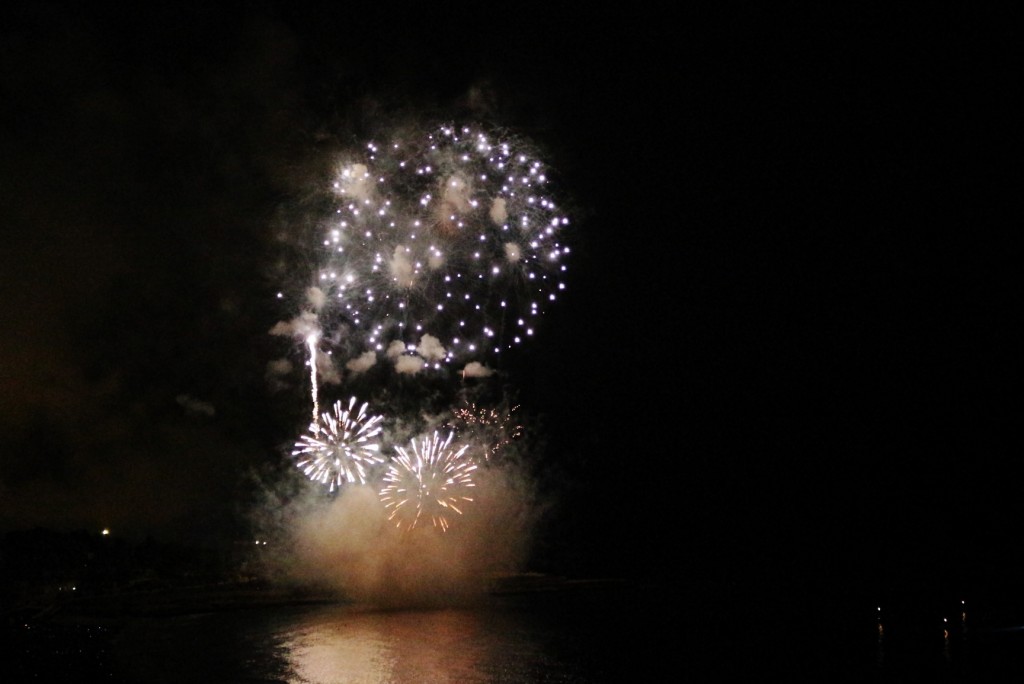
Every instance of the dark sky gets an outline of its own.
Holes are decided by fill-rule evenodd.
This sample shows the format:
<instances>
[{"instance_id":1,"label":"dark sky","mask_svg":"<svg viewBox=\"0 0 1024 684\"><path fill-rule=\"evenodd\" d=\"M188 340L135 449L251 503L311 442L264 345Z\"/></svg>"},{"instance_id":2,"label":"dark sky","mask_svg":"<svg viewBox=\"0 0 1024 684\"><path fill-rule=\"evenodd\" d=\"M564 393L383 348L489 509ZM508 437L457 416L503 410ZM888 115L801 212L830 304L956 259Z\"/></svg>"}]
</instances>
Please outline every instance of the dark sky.
<instances>
[{"instance_id":1,"label":"dark sky","mask_svg":"<svg viewBox=\"0 0 1024 684\"><path fill-rule=\"evenodd\" d=\"M1020 376L1015 288L1020 265L1008 178L1009 94L1016 89L1008 17L786 6L734 14L697 8L670 15L642 10L584 11L428 7L414 12L343 3L157 3L130 10L13 1L0 14L0 302L0 526L110 527L135 534L229 533L245 506L247 474L273 468L304 424L304 396L270 392L263 372L278 350L267 332L281 317L271 297L286 277L276 241L284 206L302 194L330 152L393 118L484 118L523 133L545 150L575 208L571 288L509 376L546 435L545 481L560 503L543 543L562 562L598 571L706 572L772 566L869 575L969 577L1024 561L1018 487Z\"/></svg>"}]
</instances>

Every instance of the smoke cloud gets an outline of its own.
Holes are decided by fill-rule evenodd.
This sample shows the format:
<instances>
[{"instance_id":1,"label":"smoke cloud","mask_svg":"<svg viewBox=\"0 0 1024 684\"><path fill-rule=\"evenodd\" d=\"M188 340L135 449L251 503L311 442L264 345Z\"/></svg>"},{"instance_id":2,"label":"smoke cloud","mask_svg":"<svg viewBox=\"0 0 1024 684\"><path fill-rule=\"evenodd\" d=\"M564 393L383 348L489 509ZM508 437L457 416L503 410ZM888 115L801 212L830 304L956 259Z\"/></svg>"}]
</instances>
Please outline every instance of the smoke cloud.
<instances>
[{"instance_id":1,"label":"smoke cloud","mask_svg":"<svg viewBox=\"0 0 1024 684\"><path fill-rule=\"evenodd\" d=\"M399 529L380 500L376 489L371 485L343 486L337 495L330 498L311 482L298 483L301 493L285 502L281 494L269 493L263 509L256 511L257 525L270 542L261 572L274 581L331 592L343 599L380 608L432 607L472 603L486 596L494 578L521 571L531 548L531 532L541 512L534 489L517 460L509 460L478 470L474 497L446 532L427 523L411 529Z\"/></svg>"}]
</instances>

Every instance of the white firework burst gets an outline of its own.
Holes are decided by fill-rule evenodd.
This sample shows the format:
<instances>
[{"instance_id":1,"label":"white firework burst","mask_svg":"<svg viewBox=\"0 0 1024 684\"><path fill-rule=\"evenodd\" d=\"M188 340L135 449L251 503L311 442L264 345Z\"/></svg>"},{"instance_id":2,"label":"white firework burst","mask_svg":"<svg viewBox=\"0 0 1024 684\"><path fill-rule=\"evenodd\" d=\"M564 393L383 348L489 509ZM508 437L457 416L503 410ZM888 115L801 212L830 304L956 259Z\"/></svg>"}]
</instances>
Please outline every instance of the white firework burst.
<instances>
[{"instance_id":1,"label":"white firework burst","mask_svg":"<svg viewBox=\"0 0 1024 684\"><path fill-rule=\"evenodd\" d=\"M372 466L386 462L380 451L380 445L377 439L381 432L382 417L367 414L368 403L363 403L356 411L356 398L352 396L346 410L340 401L334 403L333 414L327 413L322 414L323 424L315 421L310 427L310 434L304 436L296 443L292 453L297 465L310 480L327 485L332 493L345 483L364 484L368 481Z\"/></svg>"},{"instance_id":2,"label":"white firework burst","mask_svg":"<svg viewBox=\"0 0 1024 684\"><path fill-rule=\"evenodd\" d=\"M382 351L395 339L414 345L427 333L438 340L439 350L427 360L435 363L501 352L531 338L544 310L560 297L565 286L566 262L570 251L562 237L570 219L555 200L548 170L527 142L474 126L445 125L420 133L398 132L388 143L372 143L340 165L332 189L333 212L323 220L318 288L326 294L322 315L329 325L347 325L358 331L364 348Z\"/></svg>"},{"instance_id":3,"label":"white firework burst","mask_svg":"<svg viewBox=\"0 0 1024 684\"><path fill-rule=\"evenodd\" d=\"M429 520L434 527L446 531L450 527L450 514L462 514L463 502L472 502L471 490L475 485L471 475L478 466L465 456L468 446L455 447L451 443L454 436L453 431L444 439L435 431L432 435L411 439L409 451L401 447L394 447L398 455L392 461L384 477L385 484L380 493L380 499L389 512L389 518L397 527L410 530Z\"/></svg>"}]
</instances>

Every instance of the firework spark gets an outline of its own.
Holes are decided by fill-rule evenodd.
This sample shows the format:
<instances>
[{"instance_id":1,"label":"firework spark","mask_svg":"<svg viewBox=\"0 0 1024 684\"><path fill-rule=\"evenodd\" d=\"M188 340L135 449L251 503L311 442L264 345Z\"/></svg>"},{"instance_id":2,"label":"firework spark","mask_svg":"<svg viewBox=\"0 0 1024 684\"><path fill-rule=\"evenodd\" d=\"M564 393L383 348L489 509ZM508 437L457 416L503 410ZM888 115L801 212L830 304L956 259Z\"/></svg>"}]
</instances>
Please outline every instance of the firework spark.
<instances>
[{"instance_id":1,"label":"firework spark","mask_svg":"<svg viewBox=\"0 0 1024 684\"><path fill-rule=\"evenodd\" d=\"M503 411L493 408L487 409L479 407L474 403L467 404L469 405L454 409L452 419L446 424L461 434L469 436L472 441L479 441L485 445L482 449L482 461L486 463L496 456L515 439L522 435L523 426L513 422L513 413L520 407L516 406L507 411Z\"/></svg>"},{"instance_id":2,"label":"firework spark","mask_svg":"<svg viewBox=\"0 0 1024 684\"><path fill-rule=\"evenodd\" d=\"M321 261L317 285L326 295L323 317L360 333L354 355L370 350L382 352L396 339L414 350L426 334L439 343L424 358L434 366L457 359L498 352L520 344L532 335L541 312L562 293L569 249L560 237L569 220L552 198L548 171L523 141L503 140L476 127L443 126L425 135L397 135L386 144L369 143L363 153L340 165L332 190L333 215L322 224Z\"/></svg>"},{"instance_id":3,"label":"firework spark","mask_svg":"<svg viewBox=\"0 0 1024 684\"><path fill-rule=\"evenodd\" d=\"M452 430L444 440L436 431L432 435L411 439L410 446L411 453L402 447L396 447L397 456L393 459L384 477L385 486L380 490L380 499L389 512L389 518L397 527L409 530L428 520L436 527L446 532L450 525L449 516L453 513L462 515L462 503L474 501L468 494L475 485L471 475L477 467L470 459L463 457L469 446L454 447L451 443L455 434Z\"/></svg>"},{"instance_id":4,"label":"firework spark","mask_svg":"<svg viewBox=\"0 0 1024 684\"><path fill-rule=\"evenodd\" d=\"M366 484L373 465L385 463L385 459L379 453L380 445L377 439L382 429L381 425L382 417L368 415L366 402L356 410L356 398L352 397L346 410L340 401L334 404L334 415L327 413L322 414L323 424L315 421L310 426L310 434L303 436L291 452L296 464L310 480L327 485L331 492L347 483Z\"/></svg>"}]
</instances>

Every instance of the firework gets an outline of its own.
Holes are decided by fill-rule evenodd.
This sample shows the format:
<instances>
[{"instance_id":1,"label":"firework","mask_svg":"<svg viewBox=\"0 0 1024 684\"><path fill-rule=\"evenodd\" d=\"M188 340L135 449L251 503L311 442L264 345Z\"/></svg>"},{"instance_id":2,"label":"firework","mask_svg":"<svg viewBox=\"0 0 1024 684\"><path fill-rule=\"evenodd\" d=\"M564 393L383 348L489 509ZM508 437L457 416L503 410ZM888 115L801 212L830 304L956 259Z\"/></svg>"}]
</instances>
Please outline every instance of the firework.
<instances>
[{"instance_id":1,"label":"firework","mask_svg":"<svg viewBox=\"0 0 1024 684\"><path fill-rule=\"evenodd\" d=\"M472 474L477 467L470 459L464 457L467 446L454 447L451 443L454 436L454 430L444 440L436 431L431 435L412 439L409 446L411 453L402 447L396 447L397 456L393 459L384 477L385 486L380 490L380 499L389 512L389 518L397 527L411 530L428 520L437 528L447 532L450 514L462 514L461 505L474 500L468 495L473 487Z\"/></svg>"},{"instance_id":2,"label":"firework","mask_svg":"<svg viewBox=\"0 0 1024 684\"><path fill-rule=\"evenodd\" d=\"M458 359L500 352L524 342L531 336L543 311L563 291L568 249L560 236L570 221L552 197L548 171L524 142L493 135L476 126L443 126L424 135L397 135L385 144L369 143L363 152L340 165L331 189L332 215L322 223L321 259L317 287L327 295L321 314L325 321L354 332L360 346L351 353L384 352L397 341L435 366ZM430 348L419 347L427 334Z\"/></svg>"},{"instance_id":3,"label":"firework","mask_svg":"<svg viewBox=\"0 0 1024 684\"><path fill-rule=\"evenodd\" d=\"M333 406L334 414L326 413L322 414L322 424L315 420L310 427L310 434L303 436L293 449L292 454L297 466L313 481L327 485L331 492L347 483L366 484L373 465L385 463L385 459L379 454L380 446L377 438L382 429L381 425L382 417L368 415L366 402L356 410L356 398L352 397L346 410L339 400Z\"/></svg>"},{"instance_id":4,"label":"firework","mask_svg":"<svg viewBox=\"0 0 1024 684\"><path fill-rule=\"evenodd\" d=\"M313 425L318 426L319 409L318 388L317 359L317 346L319 339L319 332L309 334L306 339L306 344L310 354L309 358L311 393Z\"/></svg>"},{"instance_id":5,"label":"firework","mask_svg":"<svg viewBox=\"0 0 1024 684\"><path fill-rule=\"evenodd\" d=\"M515 423L512 414L519 408L516 406L507 411L481 408L472 402L467 405L454 410L452 419L446 424L472 441L483 443L482 448L477 450L482 462L489 462L499 454L505 447L522 434L523 426Z\"/></svg>"}]
</instances>

